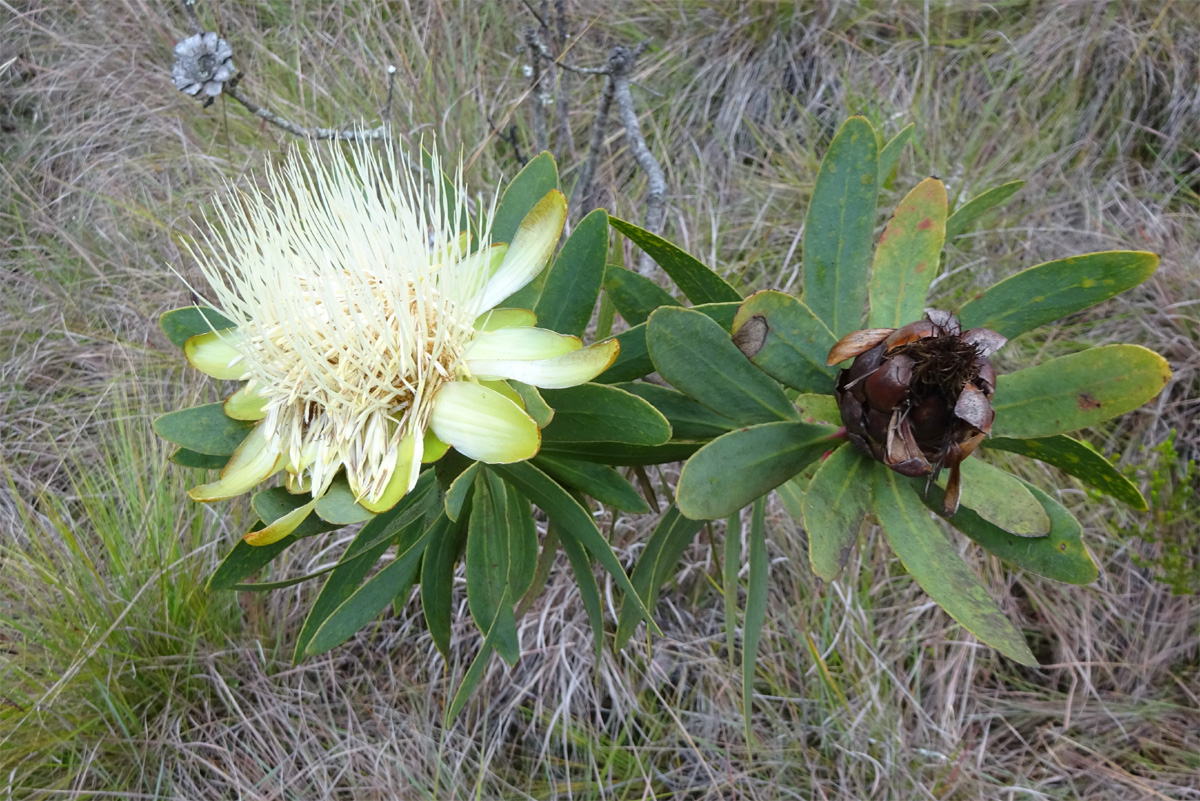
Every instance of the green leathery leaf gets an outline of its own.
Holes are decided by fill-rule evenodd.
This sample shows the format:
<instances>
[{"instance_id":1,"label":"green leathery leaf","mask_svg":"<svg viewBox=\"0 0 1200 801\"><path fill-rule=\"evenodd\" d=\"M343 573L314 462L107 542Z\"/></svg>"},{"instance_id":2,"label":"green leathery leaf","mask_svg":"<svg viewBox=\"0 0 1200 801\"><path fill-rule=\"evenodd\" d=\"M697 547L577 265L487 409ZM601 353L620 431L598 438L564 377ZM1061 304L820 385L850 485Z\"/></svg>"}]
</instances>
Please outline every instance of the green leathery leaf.
<instances>
[{"instance_id":1,"label":"green leathery leaf","mask_svg":"<svg viewBox=\"0 0 1200 801\"><path fill-rule=\"evenodd\" d=\"M921 318L926 305L926 297L932 282L938 271L941 251L944 243L947 212L947 199L944 185L937 178L928 178L919 184L903 199L880 237L875 253L870 282L868 328L896 328Z\"/></svg>"},{"instance_id":2,"label":"green leathery leaf","mask_svg":"<svg viewBox=\"0 0 1200 801\"><path fill-rule=\"evenodd\" d=\"M825 422L837 425L842 425L841 413L836 398L830 395L818 394L801 394L796 397L794 401L796 408L805 422Z\"/></svg>"},{"instance_id":3,"label":"green leathery leaf","mask_svg":"<svg viewBox=\"0 0 1200 801\"><path fill-rule=\"evenodd\" d=\"M575 498L541 470L526 461L509 464L490 466L510 484L517 487L557 525L563 542L570 538L579 542L612 576L621 592L632 597L654 632L662 634L634 590L626 574L608 542L604 538L591 515Z\"/></svg>"},{"instance_id":4,"label":"green leathery leaf","mask_svg":"<svg viewBox=\"0 0 1200 801\"><path fill-rule=\"evenodd\" d=\"M847 120L835 136L822 162L806 217L802 244L804 302L829 327L836 339L861 327L862 315L867 296L868 273L878 191L878 156L875 132L865 118L857 116Z\"/></svg>"},{"instance_id":5,"label":"green leathery leaf","mask_svg":"<svg viewBox=\"0 0 1200 801\"><path fill-rule=\"evenodd\" d=\"M231 419L224 414L222 402L201 405L164 414L154 420L153 427L156 433L164 439L189 451L212 456L231 456L254 427L254 423Z\"/></svg>"},{"instance_id":6,"label":"green leathery leaf","mask_svg":"<svg viewBox=\"0 0 1200 801\"><path fill-rule=\"evenodd\" d=\"M452 521L443 514L440 519L449 521L450 525L438 530L431 538L422 560L420 579L420 593L422 609L431 638L439 652L447 660L451 658L450 645L451 623L453 608L453 593L454 567L467 533L467 518L461 518L458 522Z\"/></svg>"},{"instance_id":7,"label":"green leathery leaf","mask_svg":"<svg viewBox=\"0 0 1200 801\"><path fill-rule=\"evenodd\" d=\"M647 342L656 369L667 382L709 408L742 424L762 423L798 418L797 413L779 385L747 360L720 325L702 314L689 309L666 307L655 311L647 324Z\"/></svg>"},{"instance_id":8,"label":"green leathery leaf","mask_svg":"<svg viewBox=\"0 0 1200 801\"><path fill-rule=\"evenodd\" d=\"M828 353L835 343L833 335L822 321L799 300L788 294L772 290L764 290L751 295L740 307L732 326L733 340L750 361L777 381L801 393L828 393L832 391L837 368L826 365Z\"/></svg>"},{"instance_id":9,"label":"green leathery leaf","mask_svg":"<svg viewBox=\"0 0 1200 801\"><path fill-rule=\"evenodd\" d=\"M1143 282L1155 272L1160 258L1153 253L1136 251L1107 251L1059 259L1029 268L997 283L964 305L958 315L964 328L988 328L1010 338L1111 298Z\"/></svg>"},{"instance_id":10,"label":"green leathery leaf","mask_svg":"<svg viewBox=\"0 0 1200 801\"><path fill-rule=\"evenodd\" d=\"M722 582L723 609L725 618L725 636L730 668L735 667L735 650L736 628L738 617L739 576L740 572L742 548L741 537L741 519L740 512L727 517L723 547Z\"/></svg>"},{"instance_id":11,"label":"green leathery leaf","mask_svg":"<svg viewBox=\"0 0 1200 801\"><path fill-rule=\"evenodd\" d=\"M657 601L659 589L673 573L679 560L702 526L704 521L691 520L682 516L673 504L665 513L648 540L638 559L630 578L646 608L653 609ZM640 614L632 604L625 602L622 606L618 619L614 648L619 650L625 646L641 619Z\"/></svg>"},{"instance_id":12,"label":"green leathery leaf","mask_svg":"<svg viewBox=\"0 0 1200 801\"><path fill-rule=\"evenodd\" d=\"M510 379L506 382L512 390L520 396L524 404L525 411L533 418L539 428L545 428L553 419L554 411L545 401L536 387Z\"/></svg>"},{"instance_id":13,"label":"green leathery leaf","mask_svg":"<svg viewBox=\"0 0 1200 801\"><path fill-rule=\"evenodd\" d=\"M946 241L950 241L969 230L988 210L1002 203L1012 196L1027 183L1023 180L1015 180L987 190L956 209L946 222Z\"/></svg>"},{"instance_id":14,"label":"green leathery leaf","mask_svg":"<svg viewBox=\"0 0 1200 801\"><path fill-rule=\"evenodd\" d=\"M1031 439L996 437L987 438L983 444L986 448L1010 452L1036 459L1060 469L1095 489L1127 504L1138 511L1146 511L1148 507L1146 500L1132 481L1115 468L1111 462L1085 442L1062 435Z\"/></svg>"},{"instance_id":15,"label":"green leathery leaf","mask_svg":"<svg viewBox=\"0 0 1200 801\"><path fill-rule=\"evenodd\" d=\"M581 442L611 442L647 446L661 445L671 438L671 428L666 418L652 404L629 392L607 384L586 383L573 387L541 391L542 396L554 411L554 419L542 432L542 445Z\"/></svg>"},{"instance_id":16,"label":"green leathery leaf","mask_svg":"<svg viewBox=\"0 0 1200 801\"><path fill-rule=\"evenodd\" d=\"M669 421L673 440L711 439L738 427L738 423L706 407L683 393L665 386L641 382L629 382L615 385L642 398L655 406Z\"/></svg>"},{"instance_id":17,"label":"green leathery leaf","mask_svg":"<svg viewBox=\"0 0 1200 801\"><path fill-rule=\"evenodd\" d=\"M593 564L584 547L577 539L559 534L559 540L570 564L592 629L595 658L598 664L602 656L604 630L603 625L603 606L598 584L593 569Z\"/></svg>"},{"instance_id":18,"label":"green leathery leaf","mask_svg":"<svg viewBox=\"0 0 1200 801\"><path fill-rule=\"evenodd\" d=\"M549 270L534 309L540 327L568 335L582 336L590 322L605 276L608 246L608 219L605 210L596 209L583 218L574 228Z\"/></svg>"},{"instance_id":19,"label":"green leathery leaf","mask_svg":"<svg viewBox=\"0 0 1200 801\"><path fill-rule=\"evenodd\" d=\"M405 514L409 508L406 497L392 509L376 516L361 529L339 559L310 609L295 645L294 662L298 663L304 656L313 637L326 621L359 586L367 574L391 544L395 534L400 533L396 523L412 524Z\"/></svg>"},{"instance_id":20,"label":"green leathery leaf","mask_svg":"<svg viewBox=\"0 0 1200 801\"><path fill-rule=\"evenodd\" d=\"M159 317L159 325L170 341L179 348L183 348L187 340L193 336L236 327L235 323L214 309L197 306L189 306L166 312Z\"/></svg>"},{"instance_id":21,"label":"green leathery leaf","mask_svg":"<svg viewBox=\"0 0 1200 801\"><path fill-rule=\"evenodd\" d=\"M430 538L439 528L438 523L428 528L422 515L397 532L397 552L394 559L350 594L322 623L306 646L305 652L309 655L324 653L342 644L385 609L400 592L408 592Z\"/></svg>"},{"instance_id":22,"label":"green leathery leaf","mask_svg":"<svg viewBox=\"0 0 1200 801\"><path fill-rule=\"evenodd\" d=\"M483 468L476 475L469 521L465 556L468 603L471 614L481 632L487 635L491 626L494 647L509 664L514 664L519 657L519 644L512 604L502 602L517 596L511 589L512 561L525 553L521 547L513 547L515 538L519 536L508 517L508 501L505 483L494 473Z\"/></svg>"},{"instance_id":23,"label":"green leathery leaf","mask_svg":"<svg viewBox=\"0 0 1200 801\"><path fill-rule=\"evenodd\" d=\"M753 504L749 538L747 598L743 622L742 678L743 714L747 740L751 743L750 728L752 716L753 684L758 648L765 619L768 588L769 558L766 550L765 513L766 497L760 497Z\"/></svg>"},{"instance_id":24,"label":"green leathery leaf","mask_svg":"<svg viewBox=\"0 0 1200 801\"><path fill-rule=\"evenodd\" d=\"M449 729L466 702L485 674L485 669L505 625L501 620L504 615L503 610L507 607L511 608L511 599L505 598L506 604L498 607L495 618L486 630L484 639L479 650L446 710L442 727Z\"/></svg>"},{"instance_id":25,"label":"green leathery leaf","mask_svg":"<svg viewBox=\"0 0 1200 801\"><path fill-rule=\"evenodd\" d=\"M200 469L215 469L219 470L225 467L229 460L229 455L212 455L200 453L183 448L177 448L168 459L173 463L185 467Z\"/></svg>"},{"instance_id":26,"label":"green leathery leaf","mask_svg":"<svg viewBox=\"0 0 1200 801\"><path fill-rule=\"evenodd\" d=\"M1029 538L1013 535L989 522L964 503L965 499L953 516L945 519L951 525L1000 559L1023 569L1066 583L1082 585L1095 581L1098 576L1098 567L1083 542L1081 526L1066 508L1035 486L1022 482L1026 488L1041 505L1050 521L1050 531L1046 537ZM940 515L944 493L941 487L933 485L924 499L926 506ZM914 491L924 497L925 478L908 479Z\"/></svg>"},{"instance_id":27,"label":"green leathery leaf","mask_svg":"<svg viewBox=\"0 0 1200 801\"><path fill-rule=\"evenodd\" d=\"M878 182L882 187L891 174L896 165L904 147L910 139L915 129L915 123L911 123L895 135L879 152L879 159Z\"/></svg>"},{"instance_id":28,"label":"green leathery leaf","mask_svg":"<svg viewBox=\"0 0 1200 801\"><path fill-rule=\"evenodd\" d=\"M510 243L529 211L552 190L559 188L558 170L554 159L550 153L542 152L527 163L507 186L493 213L490 234L493 243Z\"/></svg>"},{"instance_id":29,"label":"green leathery leaf","mask_svg":"<svg viewBox=\"0 0 1200 801\"><path fill-rule=\"evenodd\" d=\"M475 478L481 468L480 462L473 462L456 477L445 492L445 508L447 516L453 521L458 521L462 511L475 485Z\"/></svg>"},{"instance_id":30,"label":"green leathery leaf","mask_svg":"<svg viewBox=\"0 0 1200 801\"><path fill-rule=\"evenodd\" d=\"M678 306L682 304L669 293L653 281L617 264L609 264L605 273L604 290L616 310L629 325L633 326L644 322L655 309L661 306Z\"/></svg>"},{"instance_id":31,"label":"green leathery leaf","mask_svg":"<svg viewBox=\"0 0 1200 801\"><path fill-rule=\"evenodd\" d=\"M559 456L617 466L646 466L681 461L689 457L707 443L702 440L672 440L661 445L653 446L641 446L618 443L551 443L543 445L540 454Z\"/></svg>"},{"instance_id":32,"label":"green leathery leaf","mask_svg":"<svg viewBox=\"0 0 1200 801\"><path fill-rule=\"evenodd\" d=\"M857 541L862 520L871 508L870 495L872 462L847 444L837 449L820 463L803 496L801 504L804 527L808 535L810 564L814 574L825 581L833 581L844 567Z\"/></svg>"},{"instance_id":33,"label":"green leathery leaf","mask_svg":"<svg viewBox=\"0 0 1200 801\"><path fill-rule=\"evenodd\" d=\"M620 350L617 358L607 370L594 380L598 383L614 383L630 381L654 372L655 368L649 352L646 336L647 323L641 323L623 332L616 337ZM718 323L724 330L729 331L740 303L734 302L694 305L690 310L703 314Z\"/></svg>"},{"instance_id":34,"label":"green leathery leaf","mask_svg":"<svg viewBox=\"0 0 1200 801\"><path fill-rule=\"evenodd\" d=\"M581 491L600 502L620 510L636 514L648 513L649 508L645 501L633 486L614 469L608 465L574 459L562 456L543 453L533 459L533 463L561 483Z\"/></svg>"},{"instance_id":35,"label":"green leathery leaf","mask_svg":"<svg viewBox=\"0 0 1200 801\"><path fill-rule=\"evenodd\" d=\"M763 424L732 431L710 442L695 453L682 468L677 488L677 502L682 513L689 518L707 520L729 516L783 483L840 442L830 439L835 429L829 426L787 421Z\"/></svg>"},{"instance_id":36,"label":"green leathery leaf","mask_svg":"<svg viewBox=\"0 0 1200 801\"><path fill-rule=\"evenodd\" d=\"M354 494L343 472L333 480L326 492L318 501L315 510L318 516L325 521L340 525L347 525L368 520L376 515L358 504Z\"/></svg>"},{"instance_id":37,"label":"green leathery leaf","mask_svg":"<svg viewBox=\"0 0 1200 801\"><path fill-rule=\"evenodd\" d=\"M1038 664L1023 636L989 595L983 585L962 560L948 537L932 520L918 493L905 478L887 469L872 470L874 477L873 497L875 513L893 549L906 569L922 589L952 617L982 641L1019 663L1034 666Z\"/></svg>"},{"instance_id":38,"label":"green leathery leaf","mask_svg":"<svg viewBox=\"0 0 1200 801\"><path fill-rule=\"evenodd\" d=\"M736 302L741 300L741 296L735 288L704 264L672 243L630 222L615 217L610 219L611 225L635 243L653 259L676 284L688 300L697 305L721 302Z\"/></svg>"},{"instance_id":39,"label":"green leathery leaf","mask_svg":"<svg viewBox=\"0 0 1200 801\"><path fill-rule=\"evenodd\" d=\"M1044 437L1079 430L1135 409L1159 394L1172 375L1166 360L1152 351L1137 345L1107 345L1064 356L1009 374L999 376L993 404L995 412L993 435L1016 438Z\"/></svg>"},{"instance_id":40,"label":"green leathery leaf","mask_svg":"<svg viewBox=\"0 0 1200 801\"><path fill-rule=\"evenodd\" d=\"M268 545L258 546L251 545L243 539L239 539L217 567L207 582L206 589L212 591L232 589L246 578L262 569L276 557L300 539L294 535L290 535Z\"/></svg>"},{"instance_id":41,"label":"green leathery leaf","mask_svg":"<svg viewBox=\"0 0 1200 801\"><path fill-rule=\"evenodd\" d=\"M960 503L967 505L982 518L1004 531L1017 536L1030 537L1044 537L1049 533L1051 522L1042 505L1018 478L977 458L967 459L961 463L961 486ZM944 473L938 483L944 489L948 476Z\"/></svg>"}]
</instances>

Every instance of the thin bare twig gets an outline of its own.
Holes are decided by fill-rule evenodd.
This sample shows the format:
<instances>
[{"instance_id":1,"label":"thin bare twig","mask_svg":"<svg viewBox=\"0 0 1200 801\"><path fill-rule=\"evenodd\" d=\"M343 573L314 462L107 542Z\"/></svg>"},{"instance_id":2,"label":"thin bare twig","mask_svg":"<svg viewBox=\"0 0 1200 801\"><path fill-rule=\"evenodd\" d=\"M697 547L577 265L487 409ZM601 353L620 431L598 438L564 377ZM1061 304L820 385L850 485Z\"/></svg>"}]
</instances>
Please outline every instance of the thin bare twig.
<instances>
[{"instance_id":1,"label":"thin bare twig","mask_svg":"<svg viewBox=\"0 0 1200 801\"><path fill-rule=\"evenodd\" d=\"M641 132L640 125L630 89L629 74L647 43L643 42L634 50L621 46L614 47L609 56L608 63L614 96L632 154L648 178L643 228L655 234L661 234L665 220L665 199L666 185L665 176L660 164L650 151ZM652 274L656 269L655 262L643 251L639 257L638 272L644 276Z\"/></svg>"},{"instance_id":2,"label":"thin bare twig","mask_svg":"<svg viewBox=\"0 0 1200 801\"><path fill-rule=\"evenodd\" d=\"M567 0L555 0L555 12L557 32L557 45L561 56L555 63L560 63L564 71L558 76L556 100L556 108L558 120L558 139L556 143L560 151L564 150L573 159L575 155L575 145L570 126L569 113L570 91L570 68L574 62L574 56L570 46L567 19Z\"/></svg>"},{"instance_id":3,"label":"thin bare twig","mask_svg":"<svg viewBox=\"0 0 1200 801\"><path fill-rule=\"evenodd\" d=\"M499 130L489 114L487 119L491 133L502 141L506 142L512 147L515 158L520 166L524 166L529 160L521 153L518 137L518 129L515 124L511 125L506 133Z\"/></svg>"},{"instance_id":4,"label":"thin bare twig","mask_svg":"<svg viewBox=\"0 0 1200 801\"><path fill-rule=\"evenodd\" d=\"M186 14L196 34L201 34L205 32L195 7L195 0L184 0L183 5Z\"/></svg>"},{"instance_id":5,"label":"thin bare twig","mask_svg":"<svg viewBox=\"0 0 1200 801\"><path fill-rule=\"evenodd\" d=\"M234 82L225 86L224 93L243 105L247 110L269 123L287 132L299 137L318 140L364 141L371 140L386 140L391 138L390 126L387 122L373 129L304 128L258 104L246 95Z\"/></svg>"},{"instance_id":6,"label":"thin bare twig","mask_svg":"<svg viewBox=\"0 0 1200 801\"><path fill-rule=\"evenodd\" d=\"M584 216L597 206L592 186L596 169L604 143L605 134L608 126L608 117L614 94L614 81L611 75L607 75L602 90L596 113L593 121L587 158L581 168L579 176L571 201L571 206L580 208Z\"/></svg>"},{"instance_id":7,"label":"thin bare twig","mask_svg":"<svg viewBox=\"0 0 1200 801\"><path fill-rule=\"evenodd\" d=\"M540 85L543 73L542 69L541 50L545 47L533 25L525 28L525 41L529 52L531 73L529 77L531 86L530 97L532 113L532 120L536 147L539 152L547 150L549 146L545 104L545 96Z\"/></svg>"}]
</instances>

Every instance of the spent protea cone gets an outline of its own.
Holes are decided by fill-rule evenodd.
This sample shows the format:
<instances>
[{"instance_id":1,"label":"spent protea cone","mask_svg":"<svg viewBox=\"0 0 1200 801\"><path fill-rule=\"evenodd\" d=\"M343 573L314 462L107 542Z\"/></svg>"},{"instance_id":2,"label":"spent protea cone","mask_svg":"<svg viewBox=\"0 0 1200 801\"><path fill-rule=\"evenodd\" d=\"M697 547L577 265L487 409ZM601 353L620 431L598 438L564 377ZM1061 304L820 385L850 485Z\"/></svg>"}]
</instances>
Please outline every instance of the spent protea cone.
<instances>
[{"instance_id":1,"label":"spent protea cone","mask_svg":"<svg viewBox=\"0 0 1200 801\"><path fill-rule=\"evenodd\" d=\"M422 466L452 447L469 458L492 464L527 460L540 450L540 430L507 380L553 389L589 382L609 365L619 350L615 339L585 347L578 338L536 328L533 312L495 307L538 274L553 254L567 215L565 197L554 189L533 206L509 243L491 243L487 215L480 215L469 232L460 167L446 184L409 172L397 154L361 144L307 155L293 153L282 168L268 170L264 185L218 203L216 234L189 250L198 263L221 310L236 326L191 337L184 348L192 365L214 377L245 382L224 404L226 416L256 424L216 481L190 490L194 500L210 501L239 495L282 470L289 491L310 494L314 505L338 476L344 476L358 503L374 513L388 509L414 486ZM256 544L282 536L313 508L309 504L284 524L255 534ZM443 174L436 152L430 157L430 173Z\"/></svg>"},{"instance_id":2,"label":"spent protea cone","mask_svg":"<svg viewBox=\"0 0 1200 801\"><path fill-rule=\"evenodd\" d=\"M905 476L929 476L932 482L944 467L950 470L944 502L945 514L952 514L957 510L960 487L959 463L971 455L991 429L994 414L991 403L997 377L989 358L1007 339L994 331L980 328L964 331L953 314L929 309L925 318L894 329L870 329L853 332L838 342L830 351L828 362L831 366L853 357L852 366L839 372L834 390L849 440L861 451Z\"/></svg>"}]
</instances>

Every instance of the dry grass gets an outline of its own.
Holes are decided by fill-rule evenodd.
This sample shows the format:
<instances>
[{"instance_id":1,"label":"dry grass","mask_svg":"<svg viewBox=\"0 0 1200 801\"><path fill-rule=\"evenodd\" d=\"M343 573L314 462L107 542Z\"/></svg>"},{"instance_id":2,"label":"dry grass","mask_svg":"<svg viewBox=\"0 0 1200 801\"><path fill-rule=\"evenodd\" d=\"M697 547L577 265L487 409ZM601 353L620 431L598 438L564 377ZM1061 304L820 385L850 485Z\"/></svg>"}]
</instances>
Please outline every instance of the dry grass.
<instances>
[{"instance_id":1,"label":"dry grass","mask_svg":"<svg viewBox=\"0 0 1200 801\"><path fill-rule=\"evenodd\" d=\"M770 509L771 594L748 744L714 586L722 527L699 536L657 609L666 637L593 662L586 619L563 564L521 627L525 656L514 671L494 662L476 700L452 730L440 729L441 709L478 643L464 620L452 665L439 658L411 605L332 654L291 669L286 660L312 587L259 596L206 595L200 587L246 510L196 510L184 500L185 477L162 466L164 450L147 432L156 412L204 392L153 325L157 314L188 299L168 265L189 273L174 242L222 180L239 181L289 144L285 135L219 103L206 111L169 87L170 46L188 29L179 9L133 0L94 3L28 0L0 11L0 464L0 771L0 798L825 798L1200 798L1200 601L1172 594L1132 560L1160 548L1124 536L1137 518L1066 484L1060 496L1078 512L1104 573L1093 587L1065 588L962 550L1025 626L1044 669L1020 669L975 643L919 592L873 535L843 580L822 588L806 570L803 534L780 507ZM748 288L795 286L799 232L819 156L844 115L863 112L888 134L918 124L887 206L924 174L941 174L960 198L1016 177L1030 181L1014 201L949 250L946 299L1045 259L1105 248L1147 248L1164 256L1159 275L1135 291L1022 342L1006 357L1020 363L1087 343L1138 341L1167 355L1177 376L1159 401L1095 435L1094 442L1129 459L1176 427L1183 457L1200 458L1200 276L1198 23L1188 3L904 4L864 10L849 1L777 6L578 1L579 63L597 62L611 42L655 38L639 70L648 139L668 170L670 235ZM383 65L401 67L395 124L409 142L424 136L475 155L470 177L485 188L516 171L509 148L489 138L488 116L526 126L520 60L512 55L528 13L519 1L333 4L265 1L219 7L250 93L306 125L375 119L384 97ZM636 218L642 184L614 134L598 174L613 212ZM650 519L614 520L614 546L632 564ZM583 143L598 83L583 83L572 106L576 142ZM289 551L289 573L329 561L338 542ZM1189 514L1156 533L1197 548L1194 500ZM1046 487L1063 477L1027 468Z\"/></svg>"}]
</instances>

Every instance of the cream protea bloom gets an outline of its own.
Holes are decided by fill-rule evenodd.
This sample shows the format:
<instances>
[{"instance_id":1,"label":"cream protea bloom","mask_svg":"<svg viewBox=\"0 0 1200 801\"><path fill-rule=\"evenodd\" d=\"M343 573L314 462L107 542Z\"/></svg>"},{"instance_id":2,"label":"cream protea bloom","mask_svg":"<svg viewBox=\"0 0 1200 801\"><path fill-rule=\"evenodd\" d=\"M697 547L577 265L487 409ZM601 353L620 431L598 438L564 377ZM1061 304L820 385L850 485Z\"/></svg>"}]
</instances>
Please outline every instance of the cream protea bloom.
<instances>
[{"instance_id":1,"label":"cream protea bloom","mask_svg":"<svg viewBox=\"0 0 1200 801\"><path fill-rule=\"evenodd\" d=\"M469 458L493 464L529 459L540 450L540 431L505 378L548 389L574 386L594 378L614 360L619 346L612 340L585 347L578 338L536 328L532 311L494 308L546 266L566 220L566 199L555 189L539 201L509 243L491 244L487 220L480 220L473 236L460 230L459 221L467 219L460 167L448 191L439 181L425 182L399 166L394 152L381 157L365 146L330 150L328 164L293 154L280 171L269 170L265 187L240 194L218 206L216 217L223 234L192 250L222 310L237 327L194 336L185 344L189 362L211 376L247 382L224 403L228 417L259 421L215 482L194 488L189 495L202 502L240 495L282 469L289 490L312 493L313 501L255 536L259 542L281 538L303 520L342 469L359 503L374 513L390 508L415 484L423 461L434 461L452 446ZM430 171L442 174L435 155Z\"/></svg>"}]
</instances>

